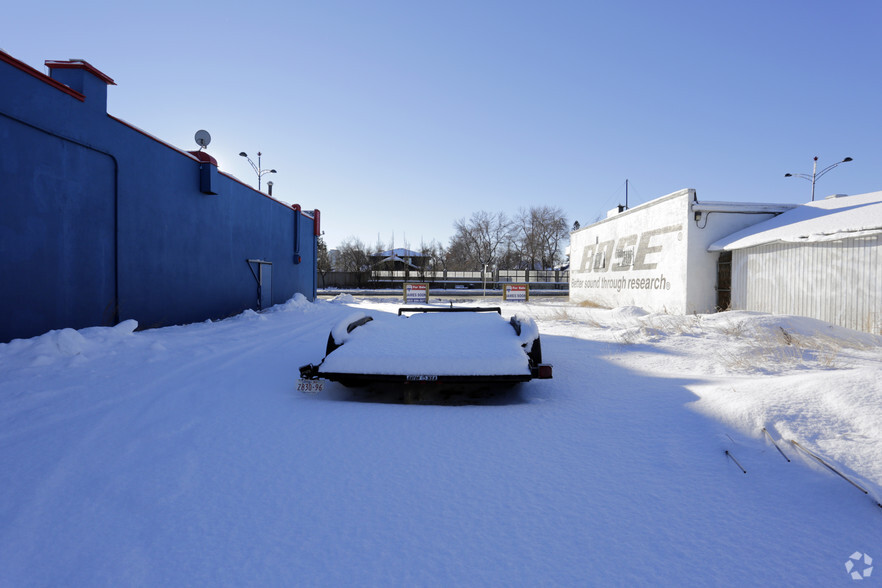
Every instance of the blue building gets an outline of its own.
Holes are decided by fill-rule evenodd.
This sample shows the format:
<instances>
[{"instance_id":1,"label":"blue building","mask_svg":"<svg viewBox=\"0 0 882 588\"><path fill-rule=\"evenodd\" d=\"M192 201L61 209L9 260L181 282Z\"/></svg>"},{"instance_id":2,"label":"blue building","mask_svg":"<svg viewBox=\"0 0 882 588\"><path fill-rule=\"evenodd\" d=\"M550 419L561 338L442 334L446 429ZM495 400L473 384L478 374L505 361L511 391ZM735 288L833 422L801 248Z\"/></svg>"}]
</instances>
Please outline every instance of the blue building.
<instances>
[{"instance_id":1,"label":"blue building","mask_svg":"<svg viewBox=\"0 0 882 588\"><path fill-rule=\"evenodd\" d=\"M216 161L203 151L186 153L107 113L107 88L113 80L83 60L47 61L49 76L0 51L0 316L0 342L34 336L53 329L108 325L135 318L143 328L226 317L249 308L264 308L299 293L315 299L319 213L283 204L218 170Z\"/></svg>"}]
</instances>

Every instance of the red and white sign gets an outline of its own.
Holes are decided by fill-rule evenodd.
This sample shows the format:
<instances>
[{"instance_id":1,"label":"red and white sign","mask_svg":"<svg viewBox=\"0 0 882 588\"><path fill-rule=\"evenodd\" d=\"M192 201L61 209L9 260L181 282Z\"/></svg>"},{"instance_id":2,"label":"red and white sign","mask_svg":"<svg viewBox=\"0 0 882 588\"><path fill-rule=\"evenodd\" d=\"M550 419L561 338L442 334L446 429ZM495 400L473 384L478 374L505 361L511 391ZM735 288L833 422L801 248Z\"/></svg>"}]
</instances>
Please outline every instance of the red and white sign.
<instances>
[{"instance_id":1,"label":"red and white sign","mask_svg":"<svg viewBox=\"0 0 882 588\"><path fill-rule=\"evenodd\" d=\"M506 284L504 287L504 300L515 302L525 302L529 300L529 290L527 284Z\"/></svg>"},{"instance_id":2,"label":"red and white sign","mask_svg":"<svg viewBox=\"0 0 882 588\"><path fill-rule=\"evenodd\" d=\"M404 286L404 304L415 303L428 303L428 298L429 288L427 283L406 283Z\"/></svg>"}]
</instances>

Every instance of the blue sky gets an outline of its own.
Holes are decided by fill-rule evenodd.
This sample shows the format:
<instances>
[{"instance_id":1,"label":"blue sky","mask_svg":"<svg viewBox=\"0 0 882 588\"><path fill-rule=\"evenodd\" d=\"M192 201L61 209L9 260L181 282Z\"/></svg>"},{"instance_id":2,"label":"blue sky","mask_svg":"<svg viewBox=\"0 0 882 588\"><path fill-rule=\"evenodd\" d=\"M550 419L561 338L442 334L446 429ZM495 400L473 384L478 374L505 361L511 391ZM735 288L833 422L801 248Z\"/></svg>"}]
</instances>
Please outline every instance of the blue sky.
<instances>
[{"instance_id":1,"label":"blue sky","mask_svg":"<svg viewBox=\"0 0 882 588\"><path fill-rule=\"evenodd\" d=\"M810 173L813 155L822 167L850 156L855 159L818 180L817 195L882 191L882 4L876 1L616 2L433 1L197 2L50 2L7 5L0 26L0 48L44 72L43 60L83 58L118 82L109 92L108 109L113 114L183 149L195 148L193 133L206 128L214 138L208 149L223 170L256 185L256 175L238 152L261 153L264 168L274 168L274 196L322 212L326 240L332 248L348 236L414 248L435 238L446 245L455 220L479 210L510 212L538 204L557 206L584 226L624 200L624 182L629 179L632 206L683 188L696 188L700 200L801 203L810 199L810 183L783 173Z\"/></svg>"}]
</instances>

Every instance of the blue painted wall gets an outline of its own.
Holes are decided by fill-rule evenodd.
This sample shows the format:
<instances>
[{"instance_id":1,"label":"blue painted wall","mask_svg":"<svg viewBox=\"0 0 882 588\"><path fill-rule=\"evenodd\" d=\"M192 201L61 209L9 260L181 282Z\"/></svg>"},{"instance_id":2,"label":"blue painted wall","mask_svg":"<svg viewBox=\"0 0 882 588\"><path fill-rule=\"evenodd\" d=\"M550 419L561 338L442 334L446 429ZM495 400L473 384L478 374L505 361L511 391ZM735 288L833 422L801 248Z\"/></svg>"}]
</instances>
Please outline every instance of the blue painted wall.
<instances>
[{"instance_id":1,"label":"blue painted wall","mask_svg":"<svg viewBox=\"0 0 882 588\"><path fill-rule=\"evenodd\" d=\"M257 306L257 284L246 259L272 261L272 299L277 304L299 292L314 300L316 288L316 228L314 219L245 185L192 156L148 136L106 113L106 77L91 68L73 65L52 69L52 79L0 52L0 214L0 342L37 335L52 329L107 325L134 317L143 327L185 323L228 316ZM211 194L204 193L199 169L210 169Z\"/></svg>"}]
</instances>

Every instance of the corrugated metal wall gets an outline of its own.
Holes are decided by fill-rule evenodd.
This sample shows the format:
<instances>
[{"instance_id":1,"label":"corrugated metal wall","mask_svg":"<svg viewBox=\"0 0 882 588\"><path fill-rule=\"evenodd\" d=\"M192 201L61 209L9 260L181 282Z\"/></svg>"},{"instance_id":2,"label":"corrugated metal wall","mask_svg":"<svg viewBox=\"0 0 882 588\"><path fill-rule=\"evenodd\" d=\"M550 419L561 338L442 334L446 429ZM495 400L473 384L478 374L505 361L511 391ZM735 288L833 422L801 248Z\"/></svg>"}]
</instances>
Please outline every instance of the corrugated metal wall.
<instances>
[{"instance_id":1,"label":"corrugated metal wall","mask_svg":"<svg viewBox=\"0 0 882 588\"><path fill-rule=\"evenodd\" d=\"M882 235L873 236L828 242L794 243L775 243L734 251L732 270L732 308L737 309L812 317L845 327L882 335Z\"/></svg>"},{"instance_id":2,"label":"corrugated metal wall","mask_svg":"<svg viewBox=\"0 0 882 588\"><path fill-rule=\"evenodd\" d=\"M115 324L121 320L135 319L143 326L181 324L229 316L257 306L260 295L249 258L272 263L272 300L279 304L299 292L312 299L316 290L316 219L215 170L210 192L202 190L201 161L105 113L106 84L84 101L61 89L65 86L11 57L0 58L0 310L0 342L39 335L49 330Z\"/></svg>"}]
</instances>

